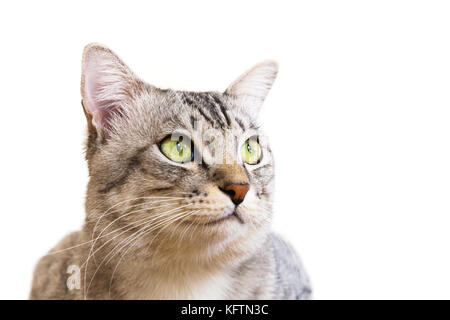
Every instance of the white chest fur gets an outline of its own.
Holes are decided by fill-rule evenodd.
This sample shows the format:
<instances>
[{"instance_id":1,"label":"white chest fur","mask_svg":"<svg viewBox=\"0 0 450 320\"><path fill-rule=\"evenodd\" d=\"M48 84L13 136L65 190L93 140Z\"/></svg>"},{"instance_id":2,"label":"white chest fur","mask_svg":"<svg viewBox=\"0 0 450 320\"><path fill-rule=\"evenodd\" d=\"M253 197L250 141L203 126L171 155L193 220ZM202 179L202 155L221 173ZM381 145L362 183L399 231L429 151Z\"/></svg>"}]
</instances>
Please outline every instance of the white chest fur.
<instances>
[{"instance_id":1,"label":"white chest fur","mask_svg":"<svg viewBox=\"0 0 450 320\"><path fill-rule=\"evenodd\" d=\"M168 278L153 276L146 281L141 282L138 290L132 290L127 298L134 299L197 299L201 300L214 299L227 299L227 294L231 288L232 280L230 275L224 271L216 271L216 272L202 276L178 278Z\"/></svg>"}]
</instances>

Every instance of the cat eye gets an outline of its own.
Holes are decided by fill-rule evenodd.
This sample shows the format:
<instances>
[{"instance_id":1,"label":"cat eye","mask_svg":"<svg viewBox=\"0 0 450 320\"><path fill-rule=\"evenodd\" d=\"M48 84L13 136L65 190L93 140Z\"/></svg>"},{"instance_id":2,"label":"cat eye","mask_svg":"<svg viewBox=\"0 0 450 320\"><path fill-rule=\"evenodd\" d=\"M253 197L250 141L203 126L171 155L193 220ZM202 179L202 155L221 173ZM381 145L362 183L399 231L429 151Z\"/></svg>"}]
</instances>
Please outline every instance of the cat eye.
<instances>
[{"instance_id":1,"label":"cat eye","mask_svg":"<svg viewBox=\"0 0 450 320\"><path fill-rule=\"evenodd\" d=\"M245 142L241 147L241 156L243 161L248 164L253 165L257 164L260 162L262 153L261 150L260 144L258 142L257 137L252 137L245 141Z\"/></svg>"},{"instance_id":2,"label":"cat eye","mask_svg":"<svg viewBox=\"0 0 450 320\"><path fill-rule=\"evenodd\" d=\"M184 163L192 161L193 157L193 151L192 144L189 138L182 135L176 137L172 135L163 139L160 144L160 149L163 154L169 159L175 162L180 163Z\"/></svg>"}]
</instances>

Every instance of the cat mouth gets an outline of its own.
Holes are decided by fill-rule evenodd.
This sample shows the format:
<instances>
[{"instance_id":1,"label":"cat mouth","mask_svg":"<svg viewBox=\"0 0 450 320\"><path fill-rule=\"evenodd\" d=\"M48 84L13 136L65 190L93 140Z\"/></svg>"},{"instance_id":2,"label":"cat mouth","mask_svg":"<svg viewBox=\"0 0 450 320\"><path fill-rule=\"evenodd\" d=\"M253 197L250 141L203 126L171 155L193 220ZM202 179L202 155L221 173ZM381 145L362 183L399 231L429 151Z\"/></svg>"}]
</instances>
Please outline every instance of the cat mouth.
<instances>
[{"instance_id":1,"label":"cat mouth","mask_svg":"<svg viewBox=\"0 0 450 320\"><path fill-rule=\"evenodd\" d=\"M242 218L237 211L236 208L235 208L233 212L225 216L212 221L211 221L201 224L207 226L216 225L220 223L224 222L228 220L235 219L242 224L244 223L243 219Z\"/></svg>"}]
</instances>

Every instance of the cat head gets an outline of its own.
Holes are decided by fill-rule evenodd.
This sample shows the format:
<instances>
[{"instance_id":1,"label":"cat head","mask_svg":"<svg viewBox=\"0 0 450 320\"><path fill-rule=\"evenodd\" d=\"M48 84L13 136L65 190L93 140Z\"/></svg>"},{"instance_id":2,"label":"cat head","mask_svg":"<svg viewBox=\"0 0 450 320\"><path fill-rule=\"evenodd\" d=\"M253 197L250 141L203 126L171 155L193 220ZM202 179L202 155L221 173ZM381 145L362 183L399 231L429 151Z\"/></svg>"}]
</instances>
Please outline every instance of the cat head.
<instances>
[{"instance_id":1,"label":"cat head","mask_svg":"<svg viewBox=\"0 0 450 320\"><path fill-rule=\"evenodd\" d=\"M272 154L266 138L260 131L257 121L259 110L276 77L278 68L276 62L268 61L258 64L243 74L223 92L194 92L160 89L141 80L110 49L98 44L91 44L85 48L83 56L81 89L83 106L88 123L88 136L86 150L90 178L87 195L87 226L97 234L111 232L119 228L124 232L111 242L115 244L130 244L149 254L160 252L197 259L215 257L247 250L266 234L271 218L271 206L274 170Z\"/></svg>"}]
</instances>

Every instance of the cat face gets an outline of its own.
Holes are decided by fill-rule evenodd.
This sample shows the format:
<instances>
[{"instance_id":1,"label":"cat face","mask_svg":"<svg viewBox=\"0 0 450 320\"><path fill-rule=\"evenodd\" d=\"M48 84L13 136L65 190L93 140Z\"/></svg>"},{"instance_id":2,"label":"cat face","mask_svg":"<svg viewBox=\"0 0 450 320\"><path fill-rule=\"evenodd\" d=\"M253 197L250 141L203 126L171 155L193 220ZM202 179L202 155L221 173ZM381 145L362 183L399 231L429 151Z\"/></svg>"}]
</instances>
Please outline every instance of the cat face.
<instances>
[{"instance_id":1,"label":"cat face","mask_svg":"<svg viewBox=\"0 0 450 320\"><path fill-rule=\"evenodd\" d=\"M271 203L273 179L273 158L268 142L256 123L259 109L276 76L278 66L273 62L265 62L247 71L224 92L190 92L159 89L140 80L131 71L115 54L105 47L95 44L86 47L83 57L82 93L84 110L88 120L88 138L86 154L88 161L90 178L87 197L88 226L99 231L109 227L108 233L120 227L124 234L111 241L119 246L138 248L152 252L156 250L196 256L213 256L227 250L235 252L246 249L266 232L271 218Z\"/></svg>"}]
</instances>

